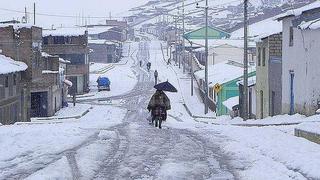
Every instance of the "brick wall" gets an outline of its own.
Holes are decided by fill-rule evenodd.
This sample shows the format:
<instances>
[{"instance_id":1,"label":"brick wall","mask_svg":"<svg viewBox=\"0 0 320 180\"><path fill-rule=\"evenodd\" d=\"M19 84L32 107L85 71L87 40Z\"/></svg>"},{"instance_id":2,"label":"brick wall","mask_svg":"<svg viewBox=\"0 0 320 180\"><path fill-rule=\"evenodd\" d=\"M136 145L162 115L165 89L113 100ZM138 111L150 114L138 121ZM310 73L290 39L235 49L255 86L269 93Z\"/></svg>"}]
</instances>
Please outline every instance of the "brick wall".
<instances>
[{"instance_id":1,"label":"brick wall","mask_svg":"<svg viewBox=\"0 0 320 180\"><path fill-rule=\"evenodd\" d=\"M21 83L20 85L21 77L20 72L18 73L14 73L2 75L0 75L0 123L4 125L11 124L12 124L18 121L24 121L23 116L22 118L21 103ZM9 87L5 88L5 77L9 77ZM14 76L16 76L16 85L14 85Z\"/></svg>"}]
</instances>

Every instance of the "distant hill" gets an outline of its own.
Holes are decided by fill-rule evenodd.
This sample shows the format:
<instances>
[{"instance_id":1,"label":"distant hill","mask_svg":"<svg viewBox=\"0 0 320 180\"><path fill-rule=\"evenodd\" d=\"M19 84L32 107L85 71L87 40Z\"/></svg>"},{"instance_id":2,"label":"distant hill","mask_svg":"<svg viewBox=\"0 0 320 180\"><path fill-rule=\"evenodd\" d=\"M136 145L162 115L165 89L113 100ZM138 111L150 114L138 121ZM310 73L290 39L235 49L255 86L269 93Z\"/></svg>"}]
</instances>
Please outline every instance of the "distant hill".
<instances>
[{"instance_id":1,"label":"distant hill","mask_svg":"<svg viewBox=\"0 0 320 180\"><path fill-rule=\"evenodd\" d=\"M243 1L237 0L209 0L209 5L211 8L209 12L209 22L211 26L215 26L230 32L240 29L243 25ZM148 23L155 23L161 21L173 21L171 16L167 14L175 14L173 15L182 14L182 0L151 0L142 6L131 8L130 13L136 17L137 21L132 21L133 25ZM315 1L316 0L249 0L249 19L250 23L255 23L274 16L283 12L291 8L295 8L300 7ZM204 25L203 11L196 8L196 3L199 3L200 7L204 5L204 0L185 0L185 20L187 26L200 27Z\"/></svg>"}]
</instances>

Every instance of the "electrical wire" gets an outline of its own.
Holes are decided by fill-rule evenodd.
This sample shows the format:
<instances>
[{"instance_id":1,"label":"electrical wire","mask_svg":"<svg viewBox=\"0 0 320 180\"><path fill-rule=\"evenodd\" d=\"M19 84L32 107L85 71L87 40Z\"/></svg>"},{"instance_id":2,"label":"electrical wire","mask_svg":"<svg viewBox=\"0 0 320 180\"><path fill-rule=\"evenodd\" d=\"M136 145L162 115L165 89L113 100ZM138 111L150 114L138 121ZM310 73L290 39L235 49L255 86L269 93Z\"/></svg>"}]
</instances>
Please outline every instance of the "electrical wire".
<instances>
[{"instance_id":1,"label":"electrical wire","mask_svg":"<svg viewBox=\"0 0 320 180\"><path fill-rule=\"evenodd\" d=\"M51 17L66 18L78 18L81 16L71 15L65 15L55 14L39 13L35 13L36 15L43 16ZM22 11L10 9L4 8L0 8L0 11L4 11L18 13L24 14L26 13L30 15L33 15L34 13ZM85 16L85 18L90 19L105 19L110 17L108 16ZM114 18L123 18L126 16L111 16Z\"/></svg>"}]
</instances>

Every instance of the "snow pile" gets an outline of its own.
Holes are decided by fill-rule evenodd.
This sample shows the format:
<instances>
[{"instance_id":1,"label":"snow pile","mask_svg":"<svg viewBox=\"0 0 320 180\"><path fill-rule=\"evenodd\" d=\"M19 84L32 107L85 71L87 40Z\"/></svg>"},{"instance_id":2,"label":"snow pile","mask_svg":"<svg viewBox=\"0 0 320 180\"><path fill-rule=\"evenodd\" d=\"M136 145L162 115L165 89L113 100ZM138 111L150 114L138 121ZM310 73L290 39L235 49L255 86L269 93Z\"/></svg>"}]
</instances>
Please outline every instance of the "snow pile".
<instances>
[{"instance_id":1,"label":"snow pile","mask_svg":"<svg viewBox=\"0 0 320 180\"><path fill-rule=\"evenodd\" d=\"M232 126L212 126L208 125L202 128L203 133L203 137L209 137L214 142L223 144L221 149L229 155L232 168L237 169L240 179L277 179L281 180L286 179L320 179L320 173L318 170L320 166L319 160L320 156L320 149L319 145L310 142L302 138L299 138L294 136L272 128L261 128L255 127L247 128Z\"/></svg>"},{"instance_id":2,"label":"snow pile","mask_svg":"<svg viewBox=\"0 0 320 180\"><path fill-rule=\"evenodd\" d=\"M14 61L14 60L10 58L0 54L0 74L5 74L17 72L21 71L25 71L28 67L25 63L17 61Z\"/></svg>"},{"instance_id":3,"label":"snow pile","mask_svg":"<svg viewBox=\"0 0 320 180\"><path fill-rule=\"evenodd\" d=\"M296 115L279 115L272 117L268 117L264 119L252 119L245 121L243 121L243 119L238 117L233 119L232 120L229 116L225 116L219 117L213 121L215 124L226 125L231 125L256 126L278 125L285 124L297 124L305 122L313 122L313 120L309 119L304 116L299 114L294 114ZM318 121L320 122L320 118Z\"/></svg>"},{"instance_id":4,"label":"snow pile","mask_svg":"<svg viewBox=\"0 0 320 180\"><path fill-rule=\"evenodd\" d=\"M320 136L320 122L315 123L311 123L309 122L307 123L303 123L296 127L296 129L299 129L304 131L311 132L317 134L319 134Z\"/></svg>"},{"instance_id":5,"label":"snow pile","mask_svg":"<svg viewBox=\"0 0 320 180\"><path fill-rule=\"evenodd\" d=\"M67 159L66 156L63 156L62 158L46 167L45 168L40 170L26 178L26 180L45 179L73 179L72 172Z\"/></svg>"}]
</instances>

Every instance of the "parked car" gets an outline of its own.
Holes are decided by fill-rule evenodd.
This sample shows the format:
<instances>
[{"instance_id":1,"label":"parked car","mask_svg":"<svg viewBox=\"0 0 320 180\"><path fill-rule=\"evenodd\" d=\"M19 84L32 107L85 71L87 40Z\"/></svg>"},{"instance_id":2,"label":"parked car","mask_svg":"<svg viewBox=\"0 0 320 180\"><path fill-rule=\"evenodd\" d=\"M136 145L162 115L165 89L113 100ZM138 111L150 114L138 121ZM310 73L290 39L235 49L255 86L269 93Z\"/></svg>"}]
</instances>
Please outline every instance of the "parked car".
<instances>
[{"instance_id":1,"label":"parked car","mask_svg":"<svg viewBox=\"0 0 320 180\"><path fill-rule=\"evenodd\" d=\"M99 77L97 80L98 85L97 85L99 93L101 91L110 91L110 86L111 82L110 82L109 78L105 77Z\"/></svg>"}]
</instances>

